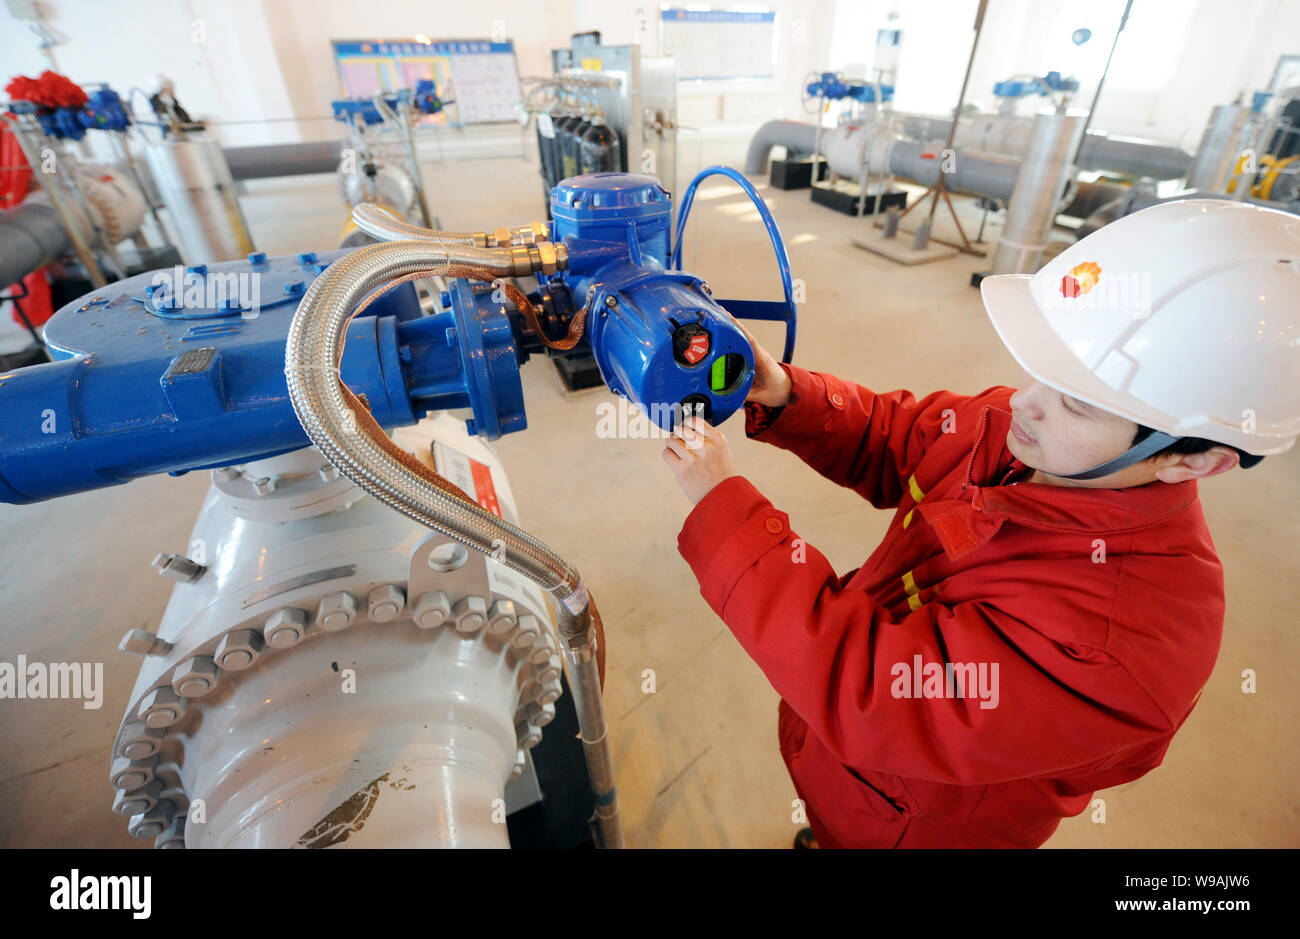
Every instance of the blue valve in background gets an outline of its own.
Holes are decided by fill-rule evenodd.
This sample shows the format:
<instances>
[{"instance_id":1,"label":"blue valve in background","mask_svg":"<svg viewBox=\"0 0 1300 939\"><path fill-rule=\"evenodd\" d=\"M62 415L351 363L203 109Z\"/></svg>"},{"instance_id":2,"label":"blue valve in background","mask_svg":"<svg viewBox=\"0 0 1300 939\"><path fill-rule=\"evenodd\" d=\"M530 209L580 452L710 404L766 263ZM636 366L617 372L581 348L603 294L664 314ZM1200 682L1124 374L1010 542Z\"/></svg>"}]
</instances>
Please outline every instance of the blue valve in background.
<instances>
[{"instance_id":1,"label":"blue valve in background","mask_svg":"<svg viewBox=\"0 0 1300 939\"><path fill-rule=\"evenodd\" d=\"M1053 92L1077 92L1080 83L1073 77L1063 77L1059 71L1049 71L1045 76L1035 77L1029 76L1001 81L994 85L993 92L995 96L1003 98L1016 98L1025 97L1035 94L1046 96Z\"/></svg>"},{"instance_id":2,"label":"blue valve in background","mask_svg":"<svg viewBox=\"0 0 1300 939\"><path fill-rule=\"evenodd\" d=\"M823 72L817 80L806 85L806 94L811 98L823 98L831 100L849 99L863 103L883 103L891 101L894 95L894 86L886 84L873 83L858 79L847 79L834 72ZM879 90L880 102L877 102L877 90Z\"/></svg>"}]
</instances>

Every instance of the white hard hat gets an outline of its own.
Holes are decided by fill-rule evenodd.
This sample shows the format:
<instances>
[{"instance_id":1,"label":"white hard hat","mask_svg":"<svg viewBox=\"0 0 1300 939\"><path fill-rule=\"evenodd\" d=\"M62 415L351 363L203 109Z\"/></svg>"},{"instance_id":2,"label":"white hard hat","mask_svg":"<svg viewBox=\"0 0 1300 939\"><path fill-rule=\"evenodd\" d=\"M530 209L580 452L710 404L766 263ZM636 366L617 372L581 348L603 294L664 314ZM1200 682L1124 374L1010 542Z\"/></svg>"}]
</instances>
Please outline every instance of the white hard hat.
<instances>
[{"instance_id":1,"label":"white hard hat","mask_svg":"<svg viewBox=\"0 0 1300 939\"><path fill-rule=\"evenodd\" d=\"M1260 456L1289 450L1300 433L1300 218L1282 211L1223 200L1192 199L1156 205L1113 222L1066 249L1033 275L990 275L981 282L982 299L1001 340L1024 369L1038 381L1078 399L1174 437L1201 437Z\"/></svg>"}]
</instances>

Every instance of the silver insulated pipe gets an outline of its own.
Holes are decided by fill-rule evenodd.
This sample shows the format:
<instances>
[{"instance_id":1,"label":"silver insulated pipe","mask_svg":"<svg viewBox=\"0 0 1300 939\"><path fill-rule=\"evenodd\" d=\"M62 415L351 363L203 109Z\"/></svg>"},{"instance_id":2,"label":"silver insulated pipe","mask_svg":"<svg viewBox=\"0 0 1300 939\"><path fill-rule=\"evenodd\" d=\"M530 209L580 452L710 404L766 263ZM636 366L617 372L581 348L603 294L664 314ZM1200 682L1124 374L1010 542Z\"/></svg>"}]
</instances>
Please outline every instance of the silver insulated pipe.
<instances>
[{"instance_id":1,"label":"silver insulated pipe","mask_svg":"<svg viewBox=\"0 0 1300 939\"><path fill-rule=\"evenodd\" d=\"M498 560L513 570L535 582L553 597L559 616L558 625L605 848L623 845L595 651L598 614L576 569L536 537L456 494L453 488L397 447L372 421L362 405L341 383L338 366L343 334L361 302L372 291L392 281L451 270L499 255L492 269L504 269L516 248L481 249L424 242L399 241L368 246L334 261L309 288L292 320L286 346L285 369L290 399L305 432L327 461L360 488L414 521Z\"/></svg>"},{"instance_id":2,"label":"silver insulated pipe","mask_svg":"<svg viewBox=\"0 0 1300 939\"><path fill-rule=\"evenodd\" d=\"M368 203L361 203L353 208L352 218L357 227L374 239L380 241L411 240L476 247L496 247L540 244L549 240L548 225L538 222L512 228L499 228L491 232L460 232L429 229L408 222L380 206Z\"/></svg>"},{"instance_id":3,"label":"silver insulated pipe","mask_svg":"<svg viewBox=\"0 0 1300 939\"><path fill-rule=\"evenodd\" d=\"M375 205L363 203L353 208L352 217L358 228L379 241L409 240L482 247L488 246L485 233L437 231L414 225Z\"/></svg>"},{"instance_id":4,"label":"silver insulated pipe","mask_svg":"<svg viewBox=\"0 0 1300 939\"><path fill-rule=\"evenodd\" d=\"M1037 270L1053 222L1061 207L1062 194L1074 171L1071 161L1082 132L1084 113L1059 110L1055 112L1041 112L1034 117L1031 141L1008 205L1007 214L990 271L995 274L1030 273Z\"/></svg>"},{"instance_id":5,"label":"silver insulated pipe","mask_svg":"<svg viewBox=\"0 0 1300 939\"><path fill-rule=\"evenodd\" d=\"M234 182L218 142L204 136L172 137L162 141L150 142L145 151L149 171L165 209L169 230L187 264L197 265L241 258L253 250L253 243L235 193Z\"/></svg>"}]
</instances>

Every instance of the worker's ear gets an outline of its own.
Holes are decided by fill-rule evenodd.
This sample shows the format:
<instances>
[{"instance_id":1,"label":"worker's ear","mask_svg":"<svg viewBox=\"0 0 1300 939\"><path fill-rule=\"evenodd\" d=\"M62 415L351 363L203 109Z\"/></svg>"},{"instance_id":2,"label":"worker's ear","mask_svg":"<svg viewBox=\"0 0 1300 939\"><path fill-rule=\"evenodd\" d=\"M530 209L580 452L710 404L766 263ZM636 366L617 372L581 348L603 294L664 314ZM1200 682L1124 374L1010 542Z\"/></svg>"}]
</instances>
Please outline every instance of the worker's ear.
<instances>
[{"instance_id":1,"label":"worker's ear","mask_svg":"<svg viewBox=\"0 0 1300 939\"><path fill-rule=\"evenodd\" d=\"M1228 447L1214 447L1204 453L1171 455L1170 461L1161 466L1156 472L1156 479L1170 483L1182 482L1191 479L1208 478L1225 472L1234 468L1239 464L1240 458L1236 450Z\"/></svg>"}]
</instances>

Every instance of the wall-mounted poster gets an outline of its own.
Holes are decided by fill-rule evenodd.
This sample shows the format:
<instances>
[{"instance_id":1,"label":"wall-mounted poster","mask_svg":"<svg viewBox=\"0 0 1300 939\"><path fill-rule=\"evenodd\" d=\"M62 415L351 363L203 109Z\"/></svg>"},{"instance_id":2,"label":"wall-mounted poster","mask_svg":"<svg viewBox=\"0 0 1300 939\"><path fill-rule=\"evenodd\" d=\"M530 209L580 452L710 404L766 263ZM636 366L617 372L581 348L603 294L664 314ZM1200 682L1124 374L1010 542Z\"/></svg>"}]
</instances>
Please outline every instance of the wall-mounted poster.
<instances>
[{"instance_id":1,"label":"wall-mounted poster","mask_svg":"<svg viewBox=\"0 0 1300 939\"><path fill-rule=\"evenodd\" d=\"M660 19L661 54L674 58L678 78L683 80L698 79L750 78L770 77L774 74L775 40L775 11L741 11L683 8L663 8Z\"/></svg>"},{"instance_id":2,"label":"wall-mounted poster","mask_svg":"<svg viewBox=\"0 0 1300 939\"><path fill-rule=\"evenodd\" d=\"M335 40L332 44L341 84L346 97L370 97L377 93L413 88L419 79L434 79L440 97L453 102L443 114L433 116L446 122L448 114L454 122L466 124L518 121L518 105L521 99L518 70L512 43L483 40L432 41L405 39L401 40Z\"/></svg>"}]
</instances>

